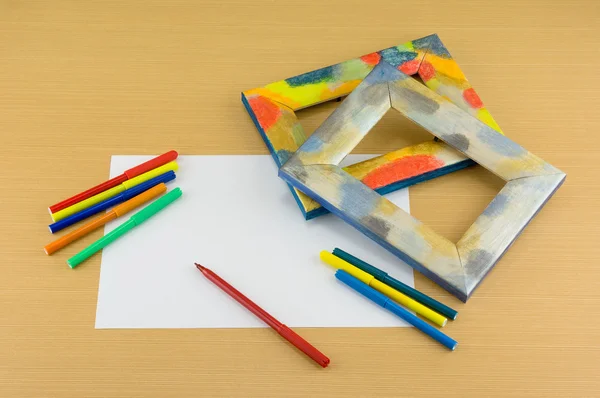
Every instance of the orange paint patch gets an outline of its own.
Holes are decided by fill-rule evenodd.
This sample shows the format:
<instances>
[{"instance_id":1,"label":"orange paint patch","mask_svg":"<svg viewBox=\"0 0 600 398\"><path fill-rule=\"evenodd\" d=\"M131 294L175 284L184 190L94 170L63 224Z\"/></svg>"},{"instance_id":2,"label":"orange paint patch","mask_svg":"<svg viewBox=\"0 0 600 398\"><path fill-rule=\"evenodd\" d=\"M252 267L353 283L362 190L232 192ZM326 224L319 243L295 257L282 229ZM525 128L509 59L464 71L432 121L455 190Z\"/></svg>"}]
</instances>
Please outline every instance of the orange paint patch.
<instances>
[{"instance_id":1,"label":"orange paint patch","mask_svg":"<svg viewBox=\"0 0 600 398\"><path fill-rule=\"evenodd\" d=\"M434 156L420 155L415 155L398 159L390 163L386 164L367 174L361 181L372 189L376 189L404 179L412 177L430 171L437 169L444 166L444 162Z\"/></svg>"},{"instance_id":2,"label":"orange paint patch","mask_svg":"<svg viewBox=\"0 0 600 398\"><path fill-rule=\"evenodd\" d=\"M285 96L285 92L287 85L283 80L279 82L273 83L264 87L257 88L244 91L244 95L248 98L256 96L262 96L267 98L280 104L282 104L292 109L295 109L301 106L301 103L291 98ZM284 85L284 87L280 86Z\"/></svg>"},{"instance_id":3,"label":"orange paint patch","mask_svg":"<svg viewBox=\"0 0 600 398\"><path fill-rule=\"evenodd\" d=\"M266 98L261 96L257 96L249 99L249 103L255 114L261 126L264 130L267 130L276 123L282 112L277 105Z\"/></svg>"},{"instance_id":4,"label":"orange paint patch","mask_svg":"<svg viewBox=\"0 0 600 398\"><path fill-rule=\"evenodd\" d=\"M420 60L419 59L415 59L415 60L408 61L399 66L398 69L404 73L408 75L412 75L418 72L420 64Z\"/></svg>"},{"instance_id":5,"label":"orange paint patch","mask_svg":"<svg viewBox=\"0 0 600 398\"><path fill-rule=\"evenodd\" d=\"M464 90L463 95L463 96L466 101L472 108L477 109L482 108L483 104L480 98L473 88L471 88Z\"/></svg>"},{"instance_id":6,"label":"orange paint patch","mask_svg":"<svg viewBox=\"0 0 600 398\"><path fill-rule=\"evenodd\" d=\"M435 69L432 64L424 60L421 64L418 72L422 80L425 82L429 80L434 77L436 73Z\"/></svg>"},{"instance_id":7,"label":"orange paint patch","mask_svg":"<svg viewBox=\"0 0 600 398\"><path fill-rule=\"evenodd\" d=\"M361 60L367 64L372 65L377 65L379 62L381 58L381 57L377 52L369 54L360 57Z\"/></svg>"}]
</instances>

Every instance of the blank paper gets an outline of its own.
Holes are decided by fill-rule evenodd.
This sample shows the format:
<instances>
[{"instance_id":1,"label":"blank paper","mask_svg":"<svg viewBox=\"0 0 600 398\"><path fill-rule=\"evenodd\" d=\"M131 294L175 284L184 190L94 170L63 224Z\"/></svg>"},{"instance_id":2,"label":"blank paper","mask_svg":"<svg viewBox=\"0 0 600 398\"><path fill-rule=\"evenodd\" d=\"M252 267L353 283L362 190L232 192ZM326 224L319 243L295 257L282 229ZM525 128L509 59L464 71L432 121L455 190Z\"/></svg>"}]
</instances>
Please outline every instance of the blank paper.
<instances>
[{"instance_id":1,"label":"blank paper","mask_svg":"<svg viewBox=\"0 0 600 398\"><path fill-rule=\"evenodd\" d=\"M410 286L414 284L412 269L381 247L333 215L329 214L305 222L285 182L278 178L273 160L267 155L238 156L180 156L176 180L167 184L169 190L179 186L183 191L183 196L160 213L104 249L102 257L96 323L96 328L202 328L261 327L265 325L209 281L195 268L194 261L211 269L282 322L292 327L372 327L407 326L404 322L367 300L336 280L333 269L320 261L318 252L338 247L384 270ZM110 174L111 178L150 158L150 156L112 156ZM386 195L404 210L409 211L408 189ZM128 219L132 212L108 224L105 229L106 234ZM353 163L371 156L350 155L346 163Z\"/></svg>"}]
</instances>

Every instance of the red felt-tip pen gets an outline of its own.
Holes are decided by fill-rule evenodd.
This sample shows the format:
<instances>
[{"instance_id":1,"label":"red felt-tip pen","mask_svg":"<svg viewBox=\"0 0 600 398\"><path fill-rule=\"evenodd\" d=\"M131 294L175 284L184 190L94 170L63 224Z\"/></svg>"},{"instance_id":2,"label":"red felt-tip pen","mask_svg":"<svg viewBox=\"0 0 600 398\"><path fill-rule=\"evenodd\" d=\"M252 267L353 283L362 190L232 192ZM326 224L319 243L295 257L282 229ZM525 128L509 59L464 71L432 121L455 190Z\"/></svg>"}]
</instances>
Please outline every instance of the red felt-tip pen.
<instances>
[{"instance_id":1,"label":"red felt-tip pen","mask_svg":"<svg viewBox=\"0 0 600 398\"><path fill-rule=\"evenodd\" d=\"M52 214L71 206L116 186L129 179L130 179L168 163L174 160L178 157L178 153L173 150L170 151L141 164L130 169L129 169L122 174L80 193L62 201L49 207L49 212Z\"/></svg>"},{"instance_id":2,"label":"red felt-tip pen","mask_svg":"<svg viewBox=\"0 0 600 398\"><path fill-rule=\"evenodd\" d=\"M329 358L322 353L288 327L277 320L272 316L212 271L201 265L196 263L196 267L202 272L204 276L216 285L263 321L288 341L302 351L308 356L324 368L327 367L330 362Z\"/></svg>"}]
</instances>

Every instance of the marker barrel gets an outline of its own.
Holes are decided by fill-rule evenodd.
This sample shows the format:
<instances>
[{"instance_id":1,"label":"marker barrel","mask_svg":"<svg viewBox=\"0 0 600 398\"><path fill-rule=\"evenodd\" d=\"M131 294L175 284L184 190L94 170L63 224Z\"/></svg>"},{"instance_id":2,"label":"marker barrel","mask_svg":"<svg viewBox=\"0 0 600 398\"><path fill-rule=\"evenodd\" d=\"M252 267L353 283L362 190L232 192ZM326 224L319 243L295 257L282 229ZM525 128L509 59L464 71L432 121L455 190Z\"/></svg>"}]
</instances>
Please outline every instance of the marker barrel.
<instances>
[{"instance_id":1,"label":"marker barrel","mask_svg":"<svg viewBox=\"0 0 600 398\"><path fill-rule=\"evenodd\" d=\"M333 254L360 269L372 275L378 280L401 292L415 300L450 319L455 320L458 314L457 311L436 300L413 288L390 276L385 272L358 258L338 248L334 248Z\"/></svg>"},{"instance_id":2,"label":"marker barrel","mask_svg":"<svg viewBox=\"0 0 600 398\"><path fill-rule=\"evenodd\" d=\"M451 350L455 349L458 343L454 340L426 322L420 319L391 300L384 295L351 275L343 270L338 270L335 275L337 279L367 298L401 318Z\"/></svg>"}]
</instances>

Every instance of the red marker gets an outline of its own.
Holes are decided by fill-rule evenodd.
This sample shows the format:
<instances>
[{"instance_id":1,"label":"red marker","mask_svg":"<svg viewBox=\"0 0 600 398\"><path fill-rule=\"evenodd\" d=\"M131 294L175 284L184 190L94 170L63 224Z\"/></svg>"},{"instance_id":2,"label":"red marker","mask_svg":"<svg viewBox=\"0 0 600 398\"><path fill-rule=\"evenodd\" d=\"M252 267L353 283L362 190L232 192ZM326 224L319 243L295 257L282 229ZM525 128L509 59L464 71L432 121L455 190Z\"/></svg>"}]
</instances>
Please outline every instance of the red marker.
<instances>
[{"instance_id":1,"label":"red marker","mask_svg":"<svg viewBox=\"0 0 600 398\"><path fill-rule=\"evenodd\" d=\"M116 186L127 180L135 177L172 161L178 157L178 153L173 150L168 152L150 160L132 168L126 171L122 174L96 186L49 207L50 214L52 214L64 209Z\"/></svg>"},{"instance_id":2,"label":"red marker","mask_svg":"<svg viewBox=\"0 0 600 398\"><path fill-rule=\"evenodd\" d=\"M202 272L205 277L215 284L251 312L263 321L287 340L324 368L328 366L330 360L313 346L285 325L280 322L220 277L210 270L196 263L196 267Z\"/></svg>"}]
</instances>

